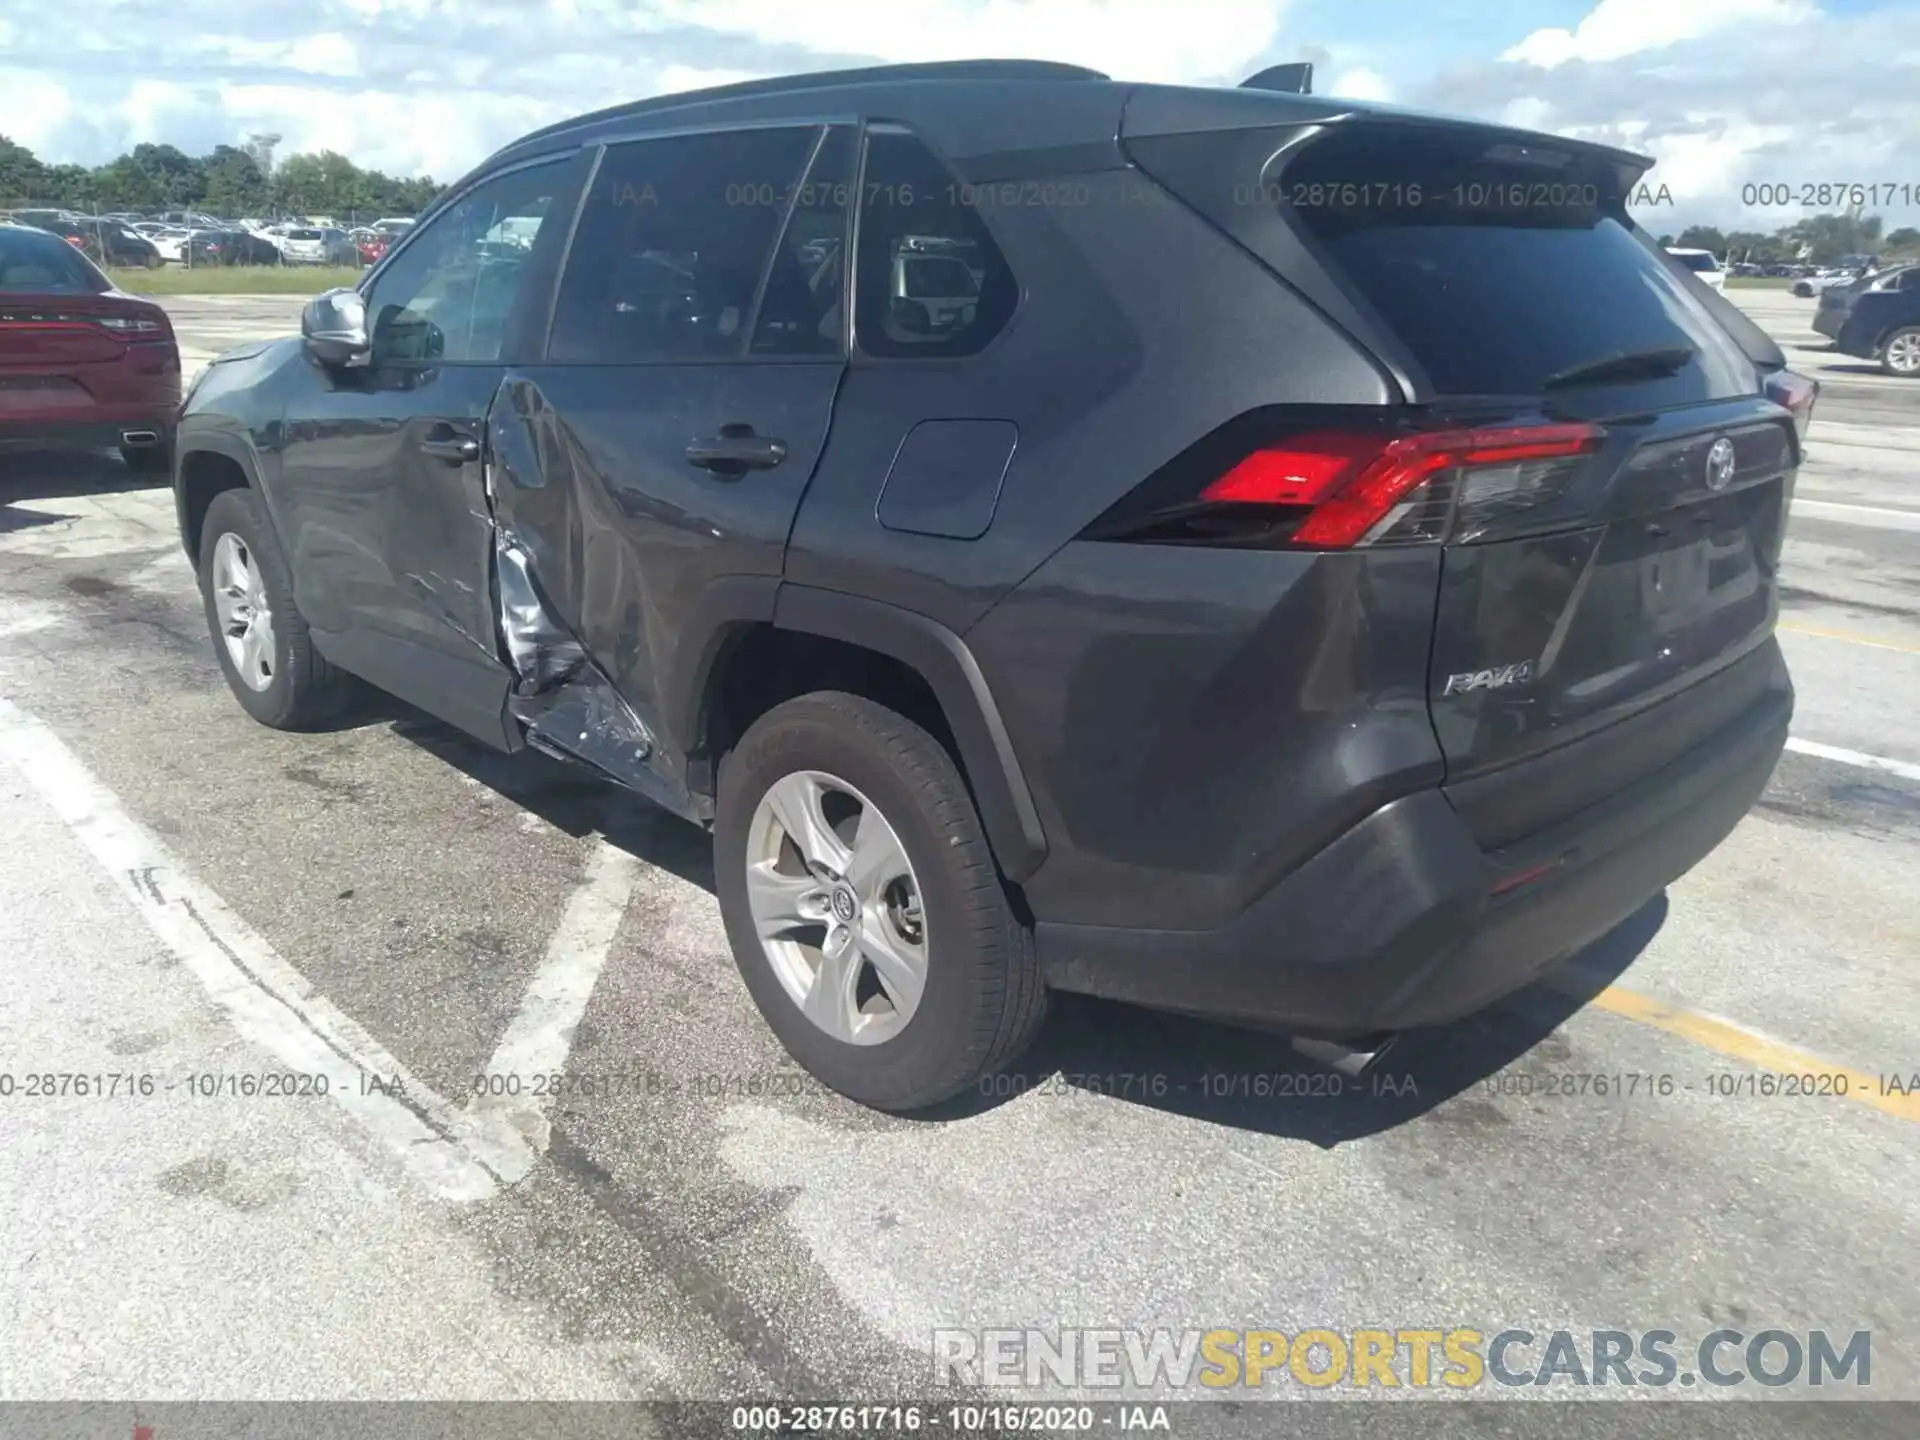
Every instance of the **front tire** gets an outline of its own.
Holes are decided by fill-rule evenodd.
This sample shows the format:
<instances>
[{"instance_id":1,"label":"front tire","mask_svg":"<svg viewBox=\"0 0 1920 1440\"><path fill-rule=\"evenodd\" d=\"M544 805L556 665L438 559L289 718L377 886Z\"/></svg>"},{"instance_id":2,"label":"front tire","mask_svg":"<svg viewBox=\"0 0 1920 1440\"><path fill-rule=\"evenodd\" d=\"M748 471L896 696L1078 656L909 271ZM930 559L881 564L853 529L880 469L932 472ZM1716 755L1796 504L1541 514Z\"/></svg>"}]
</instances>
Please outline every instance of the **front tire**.
<instances>
[{"instance_id":1,"label":"front tire","mask_svg":"<svg viewBox=\"0 0 1920 1440\"><path fill-rule=\"evenodd\" d=\"M1882 345L1879 363L1885 373L1902 378L1920 378L1920 326L1902 326L1888 335Z\"/></svg>"},{"instance_id":2,"label":"front tire","mask_svg":"<svg viewBox=\"0 0 1920 1440\"><path fill-rule=\"evenodd\" d=\"M312 728L334 717L352 700L355 686L350 676L329 663L313 645L306 623L294 603L289 571L275 539L258 492L244 487L223 491L214 498L203 521L200 552L200 582L207 621L218 661L237 702L255 719L271 728L293 730Z\"/></svg>"},{"instance_id":3,"label":"front tire","mask_svg":"<svg viewBox=\"0 0 1920 1440\"><path fill-rule=\"evenodd\" d=\"M729 940L745 984L765 1020L794 1059L823 1083L864 1105L896 1113L921 1109L960 1094L1011 1061L1028 1045L1044 1016L1046 998L1030 933L1010 904L964 781L947 752L925 729L894 711L857 695L819 691L782 704L760 718L721 763L714 830L717 888Z\"/></svg>"}]
</instances>

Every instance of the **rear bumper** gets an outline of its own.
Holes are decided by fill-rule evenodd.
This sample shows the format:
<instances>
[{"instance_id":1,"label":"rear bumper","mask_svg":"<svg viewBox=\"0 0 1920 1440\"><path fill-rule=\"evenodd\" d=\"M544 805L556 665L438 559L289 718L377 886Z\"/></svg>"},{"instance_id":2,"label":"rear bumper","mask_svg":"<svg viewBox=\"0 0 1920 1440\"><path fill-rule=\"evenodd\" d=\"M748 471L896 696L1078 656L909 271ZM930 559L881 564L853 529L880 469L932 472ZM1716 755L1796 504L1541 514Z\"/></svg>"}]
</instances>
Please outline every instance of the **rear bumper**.
<instances>
[{"instance_id":1,"label":"rear bumper","mask_svg":"<svg viewBox=\"0 0 1920 1440\"><path fill-rule=\"evenodd\" d=\"M1625 790L1502 849L1482 850L1448 799L1434 788L1383 805L1275 886L1225 928L1203 931L1160 931L1039 923L1035 934L1048 982L1056 988L1237 1022L1340 1035L1445 1023L1483 1008L1525 984L1627 918L1716 847L1761 795L1787 739L1792 690L1783 683L1732 722ZM1547 863L1550 873L1495 895L1498 879Z\"/></svg>"},{"instance_id":2,"label":"rear bumper","mask_svg":"<svg viewBox=\"0 0 1920 1440\"><path fill-rule=\"evenodd\" d=\"M144 409L117 406L110 414L94 408L82 412L84 418L57 421L43 420L20 421L0 420L0 449L101 449L171 443L175 429L177 408L169 406Z\"/></svg>"}]
</instances>

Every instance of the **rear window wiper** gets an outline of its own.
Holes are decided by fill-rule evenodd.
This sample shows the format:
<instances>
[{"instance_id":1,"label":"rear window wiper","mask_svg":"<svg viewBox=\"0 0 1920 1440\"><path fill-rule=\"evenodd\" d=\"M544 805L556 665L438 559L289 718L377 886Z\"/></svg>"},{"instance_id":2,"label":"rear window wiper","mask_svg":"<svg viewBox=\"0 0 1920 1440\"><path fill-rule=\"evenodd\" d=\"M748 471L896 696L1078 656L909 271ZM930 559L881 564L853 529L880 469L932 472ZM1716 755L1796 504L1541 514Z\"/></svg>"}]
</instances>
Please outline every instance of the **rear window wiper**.
<instances>
[{"instance_id":1,"label":"rear window wiper","mask_svg":"<svg viewBox=\"0 0 1920 1440\"><path fill-rule=\"evenodd\" d=\"M1697 352L1688 344L1631 351L1615 351L1562 369L1548 376L1542 383L1542 389L1557 389L1579 384L1662 377L1678 371L1693 359Z\"/></svg>"}]
</instances>

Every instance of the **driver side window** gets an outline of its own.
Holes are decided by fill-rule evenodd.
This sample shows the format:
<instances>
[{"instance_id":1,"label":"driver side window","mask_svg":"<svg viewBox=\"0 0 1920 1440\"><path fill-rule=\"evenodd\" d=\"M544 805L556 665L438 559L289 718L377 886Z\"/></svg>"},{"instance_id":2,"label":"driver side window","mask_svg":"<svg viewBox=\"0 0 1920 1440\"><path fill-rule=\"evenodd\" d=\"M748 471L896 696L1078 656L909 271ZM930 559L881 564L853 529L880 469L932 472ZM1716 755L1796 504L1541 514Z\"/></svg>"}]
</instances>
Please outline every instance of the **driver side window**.
<instances>
[{"instance_id":1,"label":"driver side window","mask_svg":"<svg viewBox=\"0 0 1920 1440\"><path fill-rule=\"evenodd\" d=\"M498 176L475 187L448 209L433 217L379 276L366 297L374 364L494 363L500 360L507 326L533 246L546 223L565 223L554 212L569 169L566 157Z\"/></svg>"}]
</instances>

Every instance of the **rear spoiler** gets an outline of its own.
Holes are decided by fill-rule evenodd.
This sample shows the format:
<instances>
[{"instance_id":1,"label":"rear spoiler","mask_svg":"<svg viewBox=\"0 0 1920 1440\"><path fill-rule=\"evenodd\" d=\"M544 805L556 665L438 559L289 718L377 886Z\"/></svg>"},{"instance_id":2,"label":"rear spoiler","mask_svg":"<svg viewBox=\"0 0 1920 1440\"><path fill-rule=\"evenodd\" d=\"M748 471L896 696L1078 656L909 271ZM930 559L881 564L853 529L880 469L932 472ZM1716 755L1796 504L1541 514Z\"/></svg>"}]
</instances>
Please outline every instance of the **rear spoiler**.
<instances>
[{"instance_id":1,"label":"rear spoiler","mask_svg":"<svg viewBox=\"0 0 1920 1440\"><path fill-rule=\"evenodd\" d=\"M1265 68L1241 82L1238 88L1263 90L1281 93L1308 95L1312 93L1311 88L1313 68L1312 63L1290 63Z\"/></svg>"}]
</instances>

